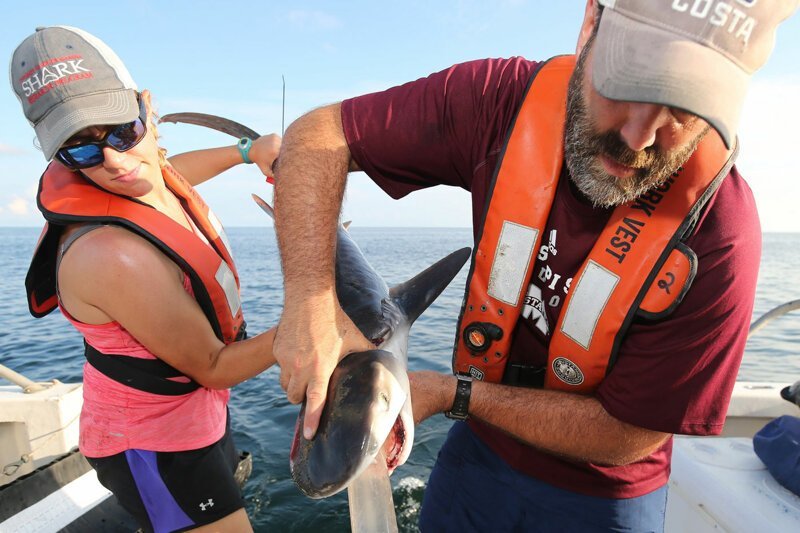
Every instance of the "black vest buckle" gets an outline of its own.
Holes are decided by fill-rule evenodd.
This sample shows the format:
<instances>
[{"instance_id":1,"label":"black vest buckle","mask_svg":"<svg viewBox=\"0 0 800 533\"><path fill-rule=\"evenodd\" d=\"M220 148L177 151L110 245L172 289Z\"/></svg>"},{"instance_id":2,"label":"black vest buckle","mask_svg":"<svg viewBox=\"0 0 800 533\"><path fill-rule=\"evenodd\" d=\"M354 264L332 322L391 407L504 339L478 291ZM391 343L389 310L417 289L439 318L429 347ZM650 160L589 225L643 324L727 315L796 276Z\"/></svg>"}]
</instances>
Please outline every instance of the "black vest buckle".
<instances>
[{"instance_id":1,"label":"black vest buckle","mask_svg":"<svg viewBox=\"0 0 800 533\"><path fill-rule=\"evenodd\" d=\"M547 366L540 366L528 365L517 363L507 363L504 373L502 383L507 385L530 388L544 388L544 384L546 371Z\"/></svg>"}]
</instances>

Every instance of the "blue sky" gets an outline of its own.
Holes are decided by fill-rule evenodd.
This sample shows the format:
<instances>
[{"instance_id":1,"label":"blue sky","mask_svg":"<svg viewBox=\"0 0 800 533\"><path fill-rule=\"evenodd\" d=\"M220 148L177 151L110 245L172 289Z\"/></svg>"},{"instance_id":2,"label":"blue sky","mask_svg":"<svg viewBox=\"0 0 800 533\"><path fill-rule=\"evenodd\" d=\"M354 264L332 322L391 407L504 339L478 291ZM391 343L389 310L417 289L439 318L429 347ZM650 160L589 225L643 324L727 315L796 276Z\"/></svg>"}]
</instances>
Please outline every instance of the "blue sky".
<instances>
[{"instance_id":1,"label":"blue sky","mask_svg":"<svg viewBox=\"0 0 800 533\"><path fill-rule=\"evenodd\" d=\"M80 27L101 38L118 53L141 88L152 90L159 112L198 111L230 117L264 133L281 129L281 75L286 79L286 123L317 106L402 83L469 59L521 55L535 60L573 51L584 4L582 0L556 2L540 0L316 1L266 2L152 1L87 2L62 0L4 4L4 31L0 36L0 54L9 59L14 48L37 26L61 24ZM800 231L795 205L800 197L800 180L796 168L796 131L800 118L800 15L781 26L775 51L768 65L755 76L745 108L740 131L742 150L738 165L755 192L765 231ZM0 193L0 226L39 226L42 222L33 200L45 160L33 144L34 136L7 82L0 88L0 164L5 174ZM343 215L362 226L470 226L468 195L460 190L440 188L418 192L400 201L390 200L361 173L351 176ZM272 192L254 167L239 166L199 189L227 226L260 226L268 223L250 198L251 191L270 198ZM168 124L161 127L162 144L172 153L233 142L224 135L193 126Z\"/></svg>"}]
</instances>

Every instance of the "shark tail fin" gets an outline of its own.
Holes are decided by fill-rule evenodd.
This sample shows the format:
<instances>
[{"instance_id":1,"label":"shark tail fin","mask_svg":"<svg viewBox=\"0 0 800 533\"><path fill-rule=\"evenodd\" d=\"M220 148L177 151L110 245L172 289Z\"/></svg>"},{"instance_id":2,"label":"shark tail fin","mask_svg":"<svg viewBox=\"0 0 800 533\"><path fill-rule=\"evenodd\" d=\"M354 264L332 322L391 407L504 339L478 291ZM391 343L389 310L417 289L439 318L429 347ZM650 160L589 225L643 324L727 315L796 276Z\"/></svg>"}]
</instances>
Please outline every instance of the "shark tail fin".
<instances>
[{"instance_id":1,"label":"shark tail fin","mask_svg":"<svg viewBox=\"0 0 800 533\"><path fill-rule=\"evenodd\" d=\"M408 318L409 323L413 323L441 293L458 273L469 258L472 250L468 247L455 251L409 280L392 288L390 292L391 298L397 302Z\"/></svg>"}]
</instances>

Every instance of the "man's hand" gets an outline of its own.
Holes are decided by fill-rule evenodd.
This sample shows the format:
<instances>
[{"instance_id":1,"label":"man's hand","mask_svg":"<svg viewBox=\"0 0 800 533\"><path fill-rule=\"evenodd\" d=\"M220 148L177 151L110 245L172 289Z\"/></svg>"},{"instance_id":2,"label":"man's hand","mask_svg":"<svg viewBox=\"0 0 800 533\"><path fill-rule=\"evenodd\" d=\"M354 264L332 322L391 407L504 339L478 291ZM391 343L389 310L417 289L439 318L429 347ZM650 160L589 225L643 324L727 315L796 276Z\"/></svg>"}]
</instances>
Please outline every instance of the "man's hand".
<instances>
[{"instance_id":1,"label":"man's hand","mask_svg":"<svg viewBox=\"0 0 800 533\"><path fill-rule=\"evenodd\" d=\"M306 405L303 430L305 438L310 440L316 432L327 394L329 379L338 362L349 353L374 349L374 345L364 337L338 304L334 293L318 297L309 297L290 305L286 305L279 324L273 348L275 356L281 368L280 385L286 391L289 402L297 404L306 399Z\"/></svg>"},{"instance_id":2,"label":"man's hand","mask_svg":"<svg viewBox=\"0 0 800 533\"><path fill-rule=\"evenodd\" d=\"M411 391L412 408L415 425L420 423L431 416L449 410L452 406L454 400L456 388L456 378L451 375L446 375L431 371L408 372Z\"/></svg>"}]
</instances>

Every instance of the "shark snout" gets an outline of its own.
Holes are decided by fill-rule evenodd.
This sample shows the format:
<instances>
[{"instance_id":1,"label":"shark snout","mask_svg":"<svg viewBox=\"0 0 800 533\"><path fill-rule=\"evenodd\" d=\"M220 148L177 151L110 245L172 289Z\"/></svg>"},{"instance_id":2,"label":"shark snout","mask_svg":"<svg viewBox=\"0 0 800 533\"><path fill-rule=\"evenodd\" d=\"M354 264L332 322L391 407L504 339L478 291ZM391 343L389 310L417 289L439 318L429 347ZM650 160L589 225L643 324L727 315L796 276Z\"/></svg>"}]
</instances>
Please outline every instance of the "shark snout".
<instances>
[{"instance_id":1,"label":"shark snout","mask_svg":"<svg viewBox=\"0 0 800 533\"><path fill-rule=\"evenodd\" d=\"M323 411L318 432L310 442L302 436L302 423L298 421L290 458L293 477L302 491L313 498L327 497L341 490L371 464L380 450L384 450L389 470L393 470L407 459L413 434L413 419L403 415L404 410L410 412L409 385L405 366L390 352L383 350L372 350L348 355L338 365L331 378L326 405Z\"/></svg>"}]
</instances>

